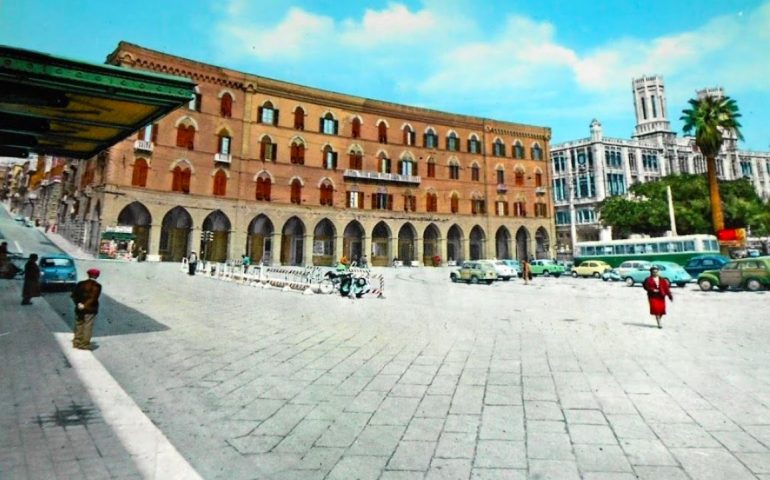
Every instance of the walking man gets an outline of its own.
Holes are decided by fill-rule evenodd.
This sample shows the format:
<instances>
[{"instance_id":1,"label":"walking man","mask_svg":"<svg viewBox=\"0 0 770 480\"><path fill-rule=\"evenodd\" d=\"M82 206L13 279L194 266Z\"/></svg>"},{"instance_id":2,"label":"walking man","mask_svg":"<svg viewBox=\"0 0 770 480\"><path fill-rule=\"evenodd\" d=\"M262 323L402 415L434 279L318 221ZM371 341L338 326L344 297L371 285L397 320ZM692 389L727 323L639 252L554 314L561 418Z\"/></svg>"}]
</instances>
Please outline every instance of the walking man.
<instances>
[{"instance_id":1,"label":"walking man","mask_svg":"<svg viewBox=\"0 0 770 480\"><path fill-rule=\"evenodd\" d=\"M89 279L79 282L76 286L72 294L72 298L75 304L75 313L76 317L74 330L73 347L77 349L86 350L91 350L91 339L94 321L99 309L99 299L101 292L101 286L96 280L100 274L100 270L93 268L87 271Z\"/></svg>"},{"instance_id":2,"label":"walking man","mask_svg":"<svg viewBox=\"0 0 770 480\"><path fill-rule=\"evenodd\" d=\"M24 273L24 279L22 293L22 300L21 305L31 305L30 299L34 297L39 297L41 293L40 276L40 270L38 264L37 266L38 255L33 253L30 256L25 266Z\"/></svg>"},{"instance_id":3,"label":"walking man","mask_svg":"<svg viewBox=\"0 0 770 480\"><path fill-rule=\"evenodd\" d=\"M195 275L198 259L196 252L192 251L194 252L191 252L188 258L188 274L192 276L193 275Z\"/></svg>"}]
</instances>

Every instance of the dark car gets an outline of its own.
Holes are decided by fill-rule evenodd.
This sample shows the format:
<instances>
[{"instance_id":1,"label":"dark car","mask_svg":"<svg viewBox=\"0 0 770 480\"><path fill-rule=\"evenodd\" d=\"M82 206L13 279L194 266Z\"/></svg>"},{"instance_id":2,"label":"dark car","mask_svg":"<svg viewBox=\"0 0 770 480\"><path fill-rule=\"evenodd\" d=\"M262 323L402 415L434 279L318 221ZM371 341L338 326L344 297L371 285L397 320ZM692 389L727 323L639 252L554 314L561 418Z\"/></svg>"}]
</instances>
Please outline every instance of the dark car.
<instances>
[{"instance_id":1,"label":"dark car","mask_svg":"<svg viewBox=\"0 0 770 480\"><path fill-rule=\"evenodd\" d=\"M61 286L71 288L77 283L77 272L74 260L66 254L55 254L53 255L45 255L41 256L39 263L41 274L41 287Z\"/></svg>"},{"instance_id":2,"label":"dark car","mask_svg":"<svg viewBox=\"0 0 770 480\"><path fill-rule=\"evenodd\" d=\"M684 265L684 269L694 278L696 278L705 271L710 270L716 270L720 269L731 260L728 257L720 255L701 255L692 258Z\"/></svg>"}]
</instances>

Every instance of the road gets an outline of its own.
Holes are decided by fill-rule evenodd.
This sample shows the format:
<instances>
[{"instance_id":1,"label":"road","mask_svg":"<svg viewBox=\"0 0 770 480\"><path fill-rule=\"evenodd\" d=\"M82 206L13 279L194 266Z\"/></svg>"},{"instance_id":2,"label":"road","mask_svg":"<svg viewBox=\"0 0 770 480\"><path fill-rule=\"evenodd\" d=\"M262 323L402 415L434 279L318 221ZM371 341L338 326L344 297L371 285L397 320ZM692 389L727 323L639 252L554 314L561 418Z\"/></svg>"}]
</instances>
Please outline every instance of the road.
<instances>
[{"instance_id":1,"label":"road","mask_svg":"<svg viewBox=\"0 0 770 480\"><path fill-rule=\"evenodd\" d=\"M325 295L308 296L187 275L173 264L80 262L80 270L98 263L105 294L95 333L99 347L93 354L204 479L407 479L468 478L649 479L766 478L770 473L770 333L768 292L700 292L694 284L677 290L661 331L653 327L642 288L590 279L538 278L528 287L517 281L475 286L449 283L449 269L386 269L386 298L357 300ZM62 316L61 331L68 331L72 305L66 293L48 293L44 298Z\"/></svg>"}]
</instances>

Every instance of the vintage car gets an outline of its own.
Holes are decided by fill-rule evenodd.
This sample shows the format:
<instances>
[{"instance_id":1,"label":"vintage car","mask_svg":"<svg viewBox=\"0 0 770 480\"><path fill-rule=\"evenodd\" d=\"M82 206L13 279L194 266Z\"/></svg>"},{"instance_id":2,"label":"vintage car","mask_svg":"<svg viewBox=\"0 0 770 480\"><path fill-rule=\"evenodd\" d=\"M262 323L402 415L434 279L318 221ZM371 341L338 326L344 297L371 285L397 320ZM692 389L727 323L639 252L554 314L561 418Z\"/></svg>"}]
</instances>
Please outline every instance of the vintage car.
<instances>
[{"instance_id":1,"label":"vintage car","mask_svg":"<svg viewBox=\"0 0 770 480\"><path fill-rule=\"evenodd\" d=\"M597 260L588 260L583 262L577 266L573 266L571 273L572 277L591 277L600 278L603 273L611 270L611 266L605 262Z\"/></svg>"},{"instance_id":2,"label":"vintage car","mask_svg":"<svg viewBox=\"0 0 770 480\"><path fill-rule=\"evenodd\" d=\"M641 265L636 269L628 270L624 272L622 276L625 283L629 286L643 283L650 275L650 267L657 266L660 276L667 279L672 285L676 285L683 288L688 282L692 281L692 277L679 265L673 262L658 261L643 263L647 265Z\"/></svg>"},{"instance_id":3,"label":"vintage car","mask_svg":"<svg viewBox=\"0 0 770 480\"><path fill-rule=\"evenodd\" d=\"M770 256L748 258L731 261L727 263L719 270L708 270L700 274L697 280L699 287L704 291L710 291L714 287L718 287L719 290L725 290L729 288L738 288L756 291L766 288L770 288Z\"/></svg>"},{"instance_id":4,"label":"vintage car","mask_svg":"<svg viewBox=\"0 0 770 480\"><path fill-rule=\"evenodd\" d=\"M40 282L42 287L61 286L73 288L77 281L77 272L74 260L69 256L65 254L53 254L49 255L42 255L39 261L41 276Z\"/></svg>"},{"instance_id":5,"label":"vintage car","mask_svg":"<svg viewBox=\"0 0 770 480\"><path fill-rule=\"evenodd\" d=\"M685 270L694 278L696 278L705 271L710 270L717 270L721 268L730 261L730 258L720 255L700 255L691 258L684 266Z\"/></svg>"},{"instance_id":6,"label":"vintage car","mask_svg":"<svg viewBox=\"0 0 770 480\"><path fill-rule=\"evenodd\" d=\"M651 262L643 260L630 260L623 262L617 267L609 271L602 273L602 279L605 281L623 281L628 278L630 273L642 270L649 272Z\"/></svg>"},{"instance_id":7,"label":"vintage car","mask_svg":"<svg viewBox=\"0 0 770 480\"><path fill-rule=\"evenodd\" d=\"M506 265L510 268L515 272L515 276L521 277L521 265L519 261L518 260L510 259L503 259L497 261L501 262Z\"/></svg>"},{"instance_id":8,"label":"vintage car","mask_svg":"<svg viewBox=\"0 0 770 480\"><path fill-rule=\"evenodd\" d=\"M539 259L537 260L531 260L530 266L533 277L538 275L559 277L565 273L565 267L549 259Z\"/></svg>"},{"instance_id":9,"label":"vintage car","mask_svg":"<svg viewBox=\"0 0 770 480\"><path fill-rule=\"evenodd\" d=\"M482 261L466 261L461 266L459 270L450 273L450 279L454 282L465 282L473 284L484 282L490 285L498 278L495 267L491 263Z\"/></svg>"},{"instance_id":10,"label":"vintage car","mask_svg":"<svg viewBox=\"0 0 770 480\"><path fill-rule=\"evenodd\" d=\"M507 281L517 276L517 271L512 268L506 264L503 260L482 260L482 261L490 264L494 267L497 274L498 278L504 281Z\"/></svg>"}]
</instances>

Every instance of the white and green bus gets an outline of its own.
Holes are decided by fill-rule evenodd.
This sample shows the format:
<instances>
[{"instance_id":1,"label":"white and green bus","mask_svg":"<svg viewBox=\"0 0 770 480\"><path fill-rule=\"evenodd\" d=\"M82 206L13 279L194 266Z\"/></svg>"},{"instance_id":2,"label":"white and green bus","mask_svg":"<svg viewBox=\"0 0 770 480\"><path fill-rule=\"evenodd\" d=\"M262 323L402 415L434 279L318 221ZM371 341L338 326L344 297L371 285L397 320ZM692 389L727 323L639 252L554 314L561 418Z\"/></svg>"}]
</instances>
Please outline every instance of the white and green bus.
<instances>
[{"instance_id":1,"label":"white and green bus","mask_svg":"<svg viewBox=\"0 0 770 480\"><path fill-rule=\"evenodd\" d=\"M578 242L575 248L576 255L574 260L575 266L586 260L601 260L615 267L628 260L668 261L683 265L694 256L711 254L720 255L719 245L716 237L712 235L697 234L692 235L646 238L635 238L618 240Z\"/></svg>"}]
</instances>

